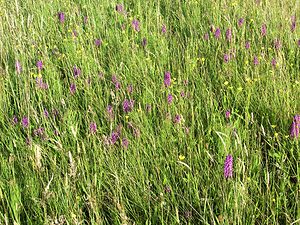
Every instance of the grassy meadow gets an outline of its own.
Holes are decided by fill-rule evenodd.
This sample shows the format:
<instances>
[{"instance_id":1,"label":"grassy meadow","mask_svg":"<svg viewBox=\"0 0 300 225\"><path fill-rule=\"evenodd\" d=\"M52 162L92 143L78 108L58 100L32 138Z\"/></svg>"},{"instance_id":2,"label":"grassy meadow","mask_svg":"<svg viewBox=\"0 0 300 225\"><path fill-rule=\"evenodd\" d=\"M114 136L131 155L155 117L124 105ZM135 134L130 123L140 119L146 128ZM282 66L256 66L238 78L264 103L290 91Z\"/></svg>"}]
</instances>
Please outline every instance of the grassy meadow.
<instances>
[{"instance_id":1,"label":"grassy meadow","mask_svg":"<svg viewBox=\"0 0 300 225\"><path fill-rule=\"evenodd\" d=\"M300 114L300 0L277 1L273 0L217 0L173 0L125 0L121 2L106 0L0 0L0 224L8 225L55 224L110 224L134 225L143 224L243 224L266 225L300 224L300 121L296 115Z\"/></svg>"}]
</instances>

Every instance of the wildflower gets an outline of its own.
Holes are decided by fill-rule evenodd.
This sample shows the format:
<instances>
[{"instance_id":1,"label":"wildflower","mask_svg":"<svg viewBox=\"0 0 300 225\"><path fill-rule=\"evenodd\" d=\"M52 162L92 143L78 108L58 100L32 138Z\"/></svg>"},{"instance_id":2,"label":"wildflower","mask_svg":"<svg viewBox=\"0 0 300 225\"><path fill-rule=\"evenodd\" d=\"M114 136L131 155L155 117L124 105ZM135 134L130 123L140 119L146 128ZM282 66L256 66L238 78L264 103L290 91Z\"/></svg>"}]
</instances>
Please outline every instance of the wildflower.
<instances>
[{"instance_id":1,"label":"wildflower","mask_svg":"<svg viewBox=\"0 0 300 225\"><path fill-rule=\"evenodd\" d=\"M115 83L118 81L118 80L115 74L113 74L112 77L112 82Z\"/></svg>"},{"instance_id":2,"label":"wildflower","mask_svg":"<svg viewBox=\"0 0 300 225\"><path fill-rule=\"evenodd\" d=\"M290 137L293 138L297 138L299 137L300 125L300 115L295 115L293 119L293 121L290 127Z\"/></svg>"},{"instance_id":3,"label":"wildflower","mask_svg":"<svg viewBox=\"0 0 300 225\"><path fill-rule=\"evenodd\" d=\"M100 39L96 39L94 42L96 47L98 47L102 44L102 40Z\"/></svg>"},{"instance_id":4,"label":"wildflower","mask_svg":"<svg viewBox=\"0 0 300 225\"><path fill-rule=\"evenodd\" d=\"M142 41L142 45L144 48L147 44L147 39L144 37Z\"/></svg>"},{"instance_id":5,"label":"wildflower","mask_svg":"<svg viewBox=\"0 0 300 225\"><path fill-rule=\"evenodd\" d=\"M120 133L117 131L113 131L110 138L110 142L112 145L115 144L120 137Z\"/></svg>"},{"instance_id":6,"label":"wildflower","mask_svg":"<svg viewBox=\"0 0 300 225\"><path fill-rule=\"evenodd\" d=\"M229 41L230 42L232 38L232 34L231 29L228 28L226 31L226 37L227 41Z\"/></svg>"},{"instance_id":7,"label":"wildflower","mask_svg":"<svg viewBox=\"0 0 300 225\"><path fill-rule=\"evenodd\" d=\"M129 86L128 84L127 91L130 95L131 94L133 93L133 87L131 83Z\"/></svg>"},{"instance_id":8,"label":"wildflower","mask_svg":"<svg viewBox=\"0 0 300 225\"><path fill-rule=\"evenodd\" d=\"M76 90L76 86L73 82L70 86L70 91L72 95L75 93Z\"/></svg>"},{"instance_id":9,"label":"wildflower","mask_svg":"<svg viewBox=\"0 0 300 225\"><path fill-rule=\"evenodd\" d=\"M97 126L95 122L91 122L89 127L91 134L95 134L97 130Z\"/></svg>"},{"instance_id":10,"label":"wildflower","mask_svg":"<svg viewBox=\"0 0 300 225\"><path fill-rule=\"evenodd\" d=\"M124 6L121 4L117 4L116 7L116 11L119 13L123 13L124 9Z\"/></svg>"},{"instance_id":11,"label":"wildflower","mask_svg":"<svg viewBox=\"0 0 300 225\"><path fill-rule=\"evenodd\" d=\"M188 135L190 131L189 128L190 127L184 127L185 133Z\"/></svg>"},{"instance_id":12,"label":"wildflower","mask_svg":"<svg viewBox=\"0 0 300 225\"><path fill-rule=\"evenodd\" d=\"M55 136L59 136L59 131L58 130L54 130L54 134Z\"/></svg>"},{"instance_id":13,"label":"wildflower","mask_svg":"<svg viewBox=\"0 0 300 225\"><path fill-rule=\"evenodd\" d=\"M43 78L41 77L37 77L36 80L36 86L41 89L48 89L48 84L44 82L43 83Z\"/></svg>"},{"instance_id":14,"label":"wildflower","mask_svg":"<svg viewBox=\"0 0 300 225\"><path fill-rule=\"evenodd\" d=\"M31 141L30 137L26 137L25 141L26 145L29 145L27 146L31 145Z\"/></svg>"},{"instance_id":15,"label":"wildflower","mask_svg":"<svg viewBox=\"0 0 300 225\"><path fill-rule=\"evenodd\" d=\"M205 33L203 37L205 39L203 40L208 40L209 38L209 34L207 33Z\"/></svg>"},{"instance_id":16,"label":"wildflower","mask_svg":"<svg viewBox=\"0 0 300 225\"><path fill-rule=\"evenodd\" d=\"M180 123L181 119L181 115L177 114L174 118L174 120L173 120L175 124L176 124Z\"/></svg>"},{"instance_id":17,"label":"wildflower","mask_svg":"<svg viewBox=\"0 0 300 225\"><path fill-rule=\"evenodd\" d=\"M276 50L279 50L281 47L281 43L277 38L274 42L274 46Z\"/></svg>"},{"instance_id":18,"label":"wildflower","mask_svg":"<svg viewBox=\"0 0 300 225\"><path fill-rule=\"evenodd\" d=\"M168 70L166 73L165 71L164 79L164 83L165 87L169 87L171 84L171 74Z\"/></svg>"},{"instance_id":19,"label":"wildflower","mask_svg":"<svg viewBox=\"0 0 300 225\"><path fill-rule=\"evenodd\" d=\"M298 47L300 47L300 38L298 41Z\"/></svg>"},{"instance_id":20,"label":"wildflower","mask_svg":"<svg viewBox=\"0 0 300 225\"><path fill-rule=\"evenodd\" d=\"M65 21L65 14L63 12L59 12L58 15L58 17L61 24L62 22L62 25Z\"/></svg>"},{"instance_id":21,"label":"wildflower","mask_svg":"<svg viewBox=\"0 0 300 225\"><path fill-rule=\"evenodd\" d=\"M87 24L88 20L88 16L84 16L84 24Z\"/></svg>"},{"instance_id":22,"label":"wildflower","mask_svg":"<svg viewBox=\"0 0 300 225\"><path fill-rule=\"evenodd\" d=\"M296 16L292 16L291 19L291 31L294 32L296 28Z\"/></svg>"},{"instance_id":23,"label":"wildflower","mask_svg":"<svg viewBox=\"0 0 300 225\"><path fill-rule=\"evenodd\" d=\"M254 60L253 61L254 65L258 65L259 63L259 61L257 57L258 56L254 56Z\"/></svg>"},{"instance_id":24,"label":"wildflower","mask_svg":"<svg viewBox=\"0 0 300 225\"><path fill-rule=\"evenodd\" d=\"M250 47L250 42L248 40L245 45L245 48L248 50Z\"/></svg>"},{"instance_id":25,"label":"wildflower","mask_svg":"<svg viewBox=\"0 0 300 225\"><path fill-rule=\"evenodd\" d=\"M163 24L162 27L161 31L164 35L167 31L167 29L165 24Z\"/></svg>"},{"instance_id":26,"label":"wildflower","mask_svg":"<svg viewBox=\"0 0 300 225\"><path fill-rule=\"evenodd\" d=\"M106 111L108 115L108 116L111 120L114 116L113 111L113 107L110 105L108 105L106 109Z\"/></svg>"},{"instance_id":27,"label":"wildflower","mask_svg":"<svg viewBox=\"0 0 300 225\"><path fill-rule=\"evenodd\" d=\"M115 89L118 90L122 87L121 86L120 82L117 81L115 84Z\"/></svg>"},{"instance_id":28,"label":"wildflower","mask_svg":"<svg viewBox=\"0 0 300 225\"><path fill-rule=\"evenodd\" d=\"M26 128L29 126L29 121L28 116L27 118L26 116L22 118L22 125L25 129Z\"/></svg>"},{"instance_id":29,"label":"wildflower","mask_svg":"<svg viewBox=\"0 0 300 225\"><path fill-rule=\"evenodd\" d=\"M231 114L230 110L226 110L225 115L225 117L228 121L230 118Z\"/></svg>"},{"instance_id":30,"label":"wildflower","mask_svg":"<svg viewBox=\"0 0 300 225\"><path fill-rule=\"evenodd\" d=\"M33 136L38 136L42 138L44 138L44 133L45 129L42 127L40 127L36 129L33 131Z\"/></svg>"},{"instance_id":31,"label":"wildflower","mask_svg":"<svg viewBox=\"0 0 300 225\"><path fill-rule=\"evenodd\" d=\"M277 63L275 58L273 58L271 62L272 66L275 67Z\"/></svg>"},{"instance_id":32,"label":"wildflower","mask_svg":"<svg viewBox=\"0 0 300 225\"><path fill-rule=\"evenodd\" d=\"M49 117L49 113L46 108L45 110L44 108L44 115L47 119Z\"/></svg>"},{"instance_id":33,"label":"wildflower","mask_svg":"<svg viewBox=\"0 0 300 225\"><path fill-rule=\"evenodd\" d=\"M59 111L57 109L53 109L52 112L52 114L54 117L55 118L59 116Z\"/></svg>"},{"instance_id":34,"label":"wildflower","mask_svg":"<svg viewBox=\"0 0 300 225\"><path fill-rule=\"evenodd\" d=\"M72 33L74 37L78 37L78 32L75 30L73 30Z\"/></svg>"},{"instance_id":35,"label":"wildflower","mask_svg":"<svg viewBox=\"0 0 300 225\"><path fill-rule=\"evenodd\" d=\"M134 101L132 100L125 99L123 102L123 111L126 113L131 112L134 106Z\"/></svg>"},{"instance_id":36,"label":"wildflower","mask_svg":"<svg viewBox=\"0 0 300 225\"><path fill-rule=\"evenodd\" d=\"M172 94L168 94L167 99L168 104L171 104L173 100L173 98Z\"/></svg>"},{"instance_id":37,"label":"wildflower","mask_svg":"<svg viewBox=\"0 0 300 225\"><path fill-rule=\"evenodd\" d=\"M73 71L74 77L75 79L80 76L81 72L80 67L79 69L76 65L73 67Z\"/></svg>"},{"instance_id":38,"label":"wildflower","mask_svg":"<svg viewBox=\"0 0 300 225\"><path fill-rule=\"evenodd\" d=\"M243 25L244 21L243 17L242 19L241 17L238 21L238 26L241 27Z\"/></svg>"},{"instance_id":39,"label":"wildflower","mask_svg":"<svg viewBox=\"0 0 300 225\"><path fill-rule=\"evenodd\" d=\"M126 150L128 148L129 142L127 138L123 138L122 141L122 145Z\"/></svg>"},{"instance_id":40,"label":"wildflower","mask_svg":"<svg viewBox=\"0 0 300 225\"><path fill-rule=\"evenodd\" d=\"M43 65L42 61L37 61L36 65L39 72L42 70L43 66Z\"/></svg>"},{"instance_id":41,"label":"wildflower","mask_svg":"<svg viewBox=\"0 0 300 225\"><path fill-rule=\"evenodd\" d=\"M261 28L261 34L262 36L266 36L267 30L266 24L263 24Z\"/></svg>"},{"instance_id":42,"label":"wildflower","mask_svg":"<svg viewBox=\"0 0 300 225\"><path fill-rule=\"evenodd\" d=\"M15 114L12 119L12 124L14 125L18 124L18 118Z\"/></svg>"},{"instance_id":43,"label":"wildflower","mask_svg":"<svg viewBox=\"0 0 300 225\"><path fill-rule=\"evenodd\" d=\"M178 159L181 161L183 161L185 158L185 156L183 155L179 155Z\"/></svg>"},{"instance_id":44,"label":"wildflower","mask_svg":"<svg viewBox=\"0 0 300 225\"><path fill-rule=\"evenodd\" d=\"M224 62L227 63L229 62L229 56L230 55L226 54L224 56Z\"/></svg>"},{"instance_id":45,"label":"wildflower","mask_svg":"<svg viewBox=\"0 0 300 225\"><path fill-rule=\"evenodd\" d=\"M139 22L138 20L134 19L132 22L132 27L133 27L135 31L139 32L140 31Z\"/></svg>"},{"instance_id":46,"label":"wildflower","mask_svg":"<svg viewBox=\"0 0 300 225\"><path fill-rule=\"evenodd\" d=\"M133 132L133 136L134 134L135 138L139 138L140 136L140 130L136 127L130 122L129 124L128 122L128 128L130 128Z\"/></svg>"},{"instance_id":47,"label":"wildflower","mask_svg":"<svg viewBox=\"0 0 300 225\"><path fill-rule=\"evenodd\" d=\"M171 193L171 189L170 186L166 186L165 185L164 190L166 193Z\"/></svg>"},{"instance_id":48,"label":"wildflower","mask_svg":"<svg viewBox=\"0 0 300 225\"><path fill-rule=\"evenodd\" d=\"M185 97L185 93L186 92L182 91L181 90L180 95L182 98Z\"/></svg>"},{"instance_id":49,"label":"wildflower","mask_svg":"<svg viewBox=\"0 0 300 225\"><path fill-rule=\"evenodd\" d=\"M20 74L22 72L22 68L21 63L17 60L15 63L15 68L17 73Z\"/></svg>"},{"instance_id":50,"label":"wildflower","mask_svg":"<svg viewBox=\"0 0 300 225\"><path fill-rule=\"evenodd\" d=\"M217 28L215 32L215 38L218 39L220 38L221 33L220 28Z\"/></svg>"},{"instance_id":51,"label":"wildflower","mask_svg":"<svg viewBox=\"0 0 300 225\"><path fill-rule=\"evenodd\" d=\"M232 155L227 155L227 156L224 163L224 176L227 180L227 178L231 178L233 174L233 159Z\"/></svg>"}]
</instances>

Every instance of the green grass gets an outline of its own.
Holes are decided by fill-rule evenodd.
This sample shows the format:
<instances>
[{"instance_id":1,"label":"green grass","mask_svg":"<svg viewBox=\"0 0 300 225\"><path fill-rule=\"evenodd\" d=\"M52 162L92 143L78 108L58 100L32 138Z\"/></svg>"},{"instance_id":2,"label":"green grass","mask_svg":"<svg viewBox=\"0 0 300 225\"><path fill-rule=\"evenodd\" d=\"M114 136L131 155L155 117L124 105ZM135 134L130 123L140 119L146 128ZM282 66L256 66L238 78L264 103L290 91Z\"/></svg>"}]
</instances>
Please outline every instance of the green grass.
<instances>
[{"instance_id":1,"label":"green grass","mask_svg":"<svg viewBox=\"0 0 300 225\"><path fill-rule=\"evenodd\" d=\"M60 1L0 0L0 224L224 224L300 224L300 195L299 139L289 137L289 129L294 115L300 114L300 47L298 43L300 36L300 1L211 1L203 0L181 1L151 1L127 0L123 2L126 14L117 13L114 6L121 2L92 0ZM223 169L225 157L229 154L233 155L233 178L224 179ZM122 126L120 139L112 146L105 141L118 126ZM123 99L134 99L134 109L127 114L122 111ZM35 77L41 77L49 86L48 90L40 90L36 84ZM171 72L172 84L169 88L164 87L164 74L167 70ZM217 41L210 30L212 25L221 29L221 38ZM133 30L131 23L134 18L140 20L140 33ZM40 127L45 128L44 137L33 136L34 130ZM223 61L224 54L233 52L236 56L227 63ZM74 64L81 69L80 77L74 80L73 71ZM114 73L121 84L121 89L117 91L112 81ZM23 116L29 117L29 127L24 129L20 122ZM64 24L59 23L57 12L64 12L66 17ZM226 41L225 32L230 27L233 35L231 42ZM296 30L291 32L291 15L296 15ZM91 134L89 128L91 122L97 123L97 133ZM20 75L16 72L15 63L18 59L23 67ZM261 37L261 26L264 22L267 26L267 36ZM42 60L44 67L39 74L36 65L37 60ZM113 106L113 119L108 118L107 105ZM274 47L274 42L278 38L283 46L278 51ZM177 113L183 117L178 125L172 121ZM71 82L76 84L76 92L72 95L69 90ZM123 137L129 140L128 150L121 145ZM173 103L167 104L167 96L170 92L173 96ZM19 123L13 126L12 119L15 114L18 118ZM240 28L237 23L239 18L244 18L245 22ZM94 41L99 38L103 44L96 48ZM230 120L225 119L226 109L231 111ZM251 49L245 50L246 40L251 42ZM260 65L253 65L254 56L258 57ZM274 69L270 61L275 57L277 65ZM141 42L145 36L148 45L142 47ZM163 23L167 29L166 35L161 32ZM127 88L132 83L133 93L128 93ZM209 33L209 40L203 39L204 33ZM49 117L44 117L44 109L48 109ZM147 104L151 104L151 112L146 111ZM88 16L88 22L84 24L84 16ZM79 35L74 38L73 29ZM30 145L26 144L26 138L30 139ZM54 134L55 130L59 131L59 137ZM56 109L59 115L53 116Z\"/></svg>"}]
</instances>

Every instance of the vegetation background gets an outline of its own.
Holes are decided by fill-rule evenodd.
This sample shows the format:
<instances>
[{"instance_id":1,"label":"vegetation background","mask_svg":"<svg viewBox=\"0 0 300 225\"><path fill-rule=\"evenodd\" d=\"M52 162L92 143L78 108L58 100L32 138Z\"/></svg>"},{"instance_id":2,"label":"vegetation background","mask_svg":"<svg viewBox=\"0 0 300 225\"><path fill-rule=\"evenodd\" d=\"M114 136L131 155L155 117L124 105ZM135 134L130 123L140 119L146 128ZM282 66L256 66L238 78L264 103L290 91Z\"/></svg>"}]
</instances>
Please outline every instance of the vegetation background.
<instances>
[{"instance_id":1,"label":"vegetation background","mask_svg":"<svg viewBox=\"0 0 300 225\"><path fill-rule=\"evenodd\" d=\"M34 0L0 0L0 224L229 224L300 224L299 182L300 176L299 159L299 140L289 134L294 115L300 114L300 48L299 1L258 0L254 1L163 0L151 1L129 0L118 2L107 0ZM233 155L233 176L225 179L223 171L226 155ZM169 70L171 86L164 84L165 74Z\"/></svg>"}]
</instances>

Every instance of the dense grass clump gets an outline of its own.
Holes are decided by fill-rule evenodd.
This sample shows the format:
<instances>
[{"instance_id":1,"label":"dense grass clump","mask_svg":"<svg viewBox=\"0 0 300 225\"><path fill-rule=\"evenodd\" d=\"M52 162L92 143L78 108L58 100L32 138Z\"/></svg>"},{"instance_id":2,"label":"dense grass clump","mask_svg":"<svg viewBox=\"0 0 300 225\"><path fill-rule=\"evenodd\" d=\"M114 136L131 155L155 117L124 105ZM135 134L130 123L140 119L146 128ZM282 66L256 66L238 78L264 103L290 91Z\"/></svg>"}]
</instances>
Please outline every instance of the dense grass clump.
<instances>
[{"instance_id":1,"label":"dense grass clump","mask_svg":"<svg viewBox=\"0 0 300 225\"><path fill-rule=\"evenodd\" d=\"M0 0L0 224L291 224L300 224L300 152L300 76L300 4L298 0L216 1L199 0L183 1L150 1L128 0L122 2L91 0L62 1L22 0L8 1Z\"/></svg>"}]
</instances>

